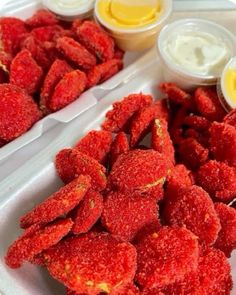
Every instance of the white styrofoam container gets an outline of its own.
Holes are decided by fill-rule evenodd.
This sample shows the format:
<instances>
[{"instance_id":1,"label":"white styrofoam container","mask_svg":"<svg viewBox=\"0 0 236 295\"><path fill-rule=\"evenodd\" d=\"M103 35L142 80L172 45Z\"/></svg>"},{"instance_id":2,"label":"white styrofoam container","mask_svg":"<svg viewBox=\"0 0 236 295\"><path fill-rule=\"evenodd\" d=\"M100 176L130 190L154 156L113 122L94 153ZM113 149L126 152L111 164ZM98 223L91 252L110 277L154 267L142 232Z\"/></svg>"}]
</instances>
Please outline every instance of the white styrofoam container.
<instances>
[{"instance_id":1,"label":"white styrofoam container","mask_svg":"<svg viewBox=\"0 0 236 295\"><path fill-rule=\"evenodd\" d=\"M18 225L19 217L29 210L59 188L62 184L55 172L53 161L56 153L62 148L72 146L78 139L82 137L91 129L98 129L101 123L104 119L104 115L114 102L133 92L137 93L141 91L144 93L150 93L157 99L162 97L158 90L157 86L163 79L160 67L160 60L155 57L155 51L151 50L146 56L150 62L139 62L135 63L138 71L129 73L130 77L117 89L104 96L100 102L89 110L71 122L62 132L56 140L7 178L0 183L0 235L1 239L0 246L0 291L5 295L59 295L64 294L64 288L49 276L46 270L26 263L22 268L15 270L9 269L4 263L4 256L8 246L20 234L20 229ZM235 285L236 283L236 250L230 261ZM231 294L236 294L236 289L234 289Z\"/></svg>"}]
</instances>

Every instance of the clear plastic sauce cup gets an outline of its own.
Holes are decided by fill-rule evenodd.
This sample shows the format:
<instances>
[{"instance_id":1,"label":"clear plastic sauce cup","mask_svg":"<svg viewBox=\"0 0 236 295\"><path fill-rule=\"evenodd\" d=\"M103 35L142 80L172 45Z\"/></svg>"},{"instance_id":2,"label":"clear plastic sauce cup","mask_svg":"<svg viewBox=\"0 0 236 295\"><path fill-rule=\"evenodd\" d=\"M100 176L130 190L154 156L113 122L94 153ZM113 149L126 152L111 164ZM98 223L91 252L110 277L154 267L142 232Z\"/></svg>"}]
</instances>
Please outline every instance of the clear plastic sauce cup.
<instances>
[{"instance_id":1,"label":"clear plastic sauce cup","mask_svg":"<svg viewBox=\"0 0 236 295\"><path fill-rule=\"evenodd\" d=\"M100 0L96 0L94 14L95 12L95 18L100 25L102 25L115 40L117 44L121 49L131 51L141 51L154 46L157 35L161 29L166 23L172 11L172 0Z\"/></svg>"},{"instance_id":2,"label":"clear plastic sauce cup","mask_svg":"<svg viewBox=\"0 0 236 295\"><path fill-rule=\"evenodd\" d=\"M205 86L216 85L225 65L236 53L236 40L234 35L224 27L210 21L202 19L183 19L174 22L164 27L160 33L157 42L157 47L162 63L164 79L165 81L174 82L184 89L189 90L199 86Z\"/></svg>"}]
</instances>

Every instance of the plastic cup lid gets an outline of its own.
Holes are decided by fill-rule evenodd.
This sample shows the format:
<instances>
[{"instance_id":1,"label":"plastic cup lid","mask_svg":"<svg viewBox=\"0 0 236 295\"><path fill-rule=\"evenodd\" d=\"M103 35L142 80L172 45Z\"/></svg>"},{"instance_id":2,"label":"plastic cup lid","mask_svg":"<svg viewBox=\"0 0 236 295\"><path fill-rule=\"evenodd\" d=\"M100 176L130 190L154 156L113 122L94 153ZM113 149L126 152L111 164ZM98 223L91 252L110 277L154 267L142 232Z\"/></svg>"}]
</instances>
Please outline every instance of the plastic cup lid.
<instances>
[{"instance_id":1,"label":"plastic cup lid","mask_svg":"<svg viewBox=\"0 0 236 295\"><path fill-rule=\"evenodd\" d=\"M236 107L236 56L235 56L227 63L222 73L221 78L221 90L223 95L226 102L229 106L230 108L235 109Z\"/></svg>"},{"instance_id":2,"label":"plastic cup lid","mask_svg":"<svg viewBox=\"0 0 236 295\"><path fill-rule=\"evenodd\" d=\"M64 16L78 16L86 13L92 10L94 7L95 0L43 0L43 5L49 9L51 11L59 15Z\"/></svg>"},{"instance_id":3,"label":"plastic cup lid","mask_svg":"<svg viewBox=\"0 0 236 295\"><path fill-rule=\"evenodd\" d=\"M140 0L111 0L110 3L110 11L112 16L116 19L122 23L129 25L133 25L137 24L144 23L149 20L153 19L160 8L160 1L158 0L144 0L146 1Z\"/></svg>"}]
</instances>

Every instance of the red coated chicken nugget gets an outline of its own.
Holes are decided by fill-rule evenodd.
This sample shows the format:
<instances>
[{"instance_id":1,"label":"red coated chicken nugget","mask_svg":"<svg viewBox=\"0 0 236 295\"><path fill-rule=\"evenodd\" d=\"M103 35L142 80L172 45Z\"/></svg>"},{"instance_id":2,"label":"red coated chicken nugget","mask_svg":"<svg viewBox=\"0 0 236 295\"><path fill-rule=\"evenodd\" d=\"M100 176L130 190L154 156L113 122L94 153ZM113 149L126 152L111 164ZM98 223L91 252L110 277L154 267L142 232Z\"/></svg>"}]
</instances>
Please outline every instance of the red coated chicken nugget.
<instances>
[{"instance_id":1,"label":"red coated chicken nugget","mask_svg":"<svg viewBox=\"0 0 236 295\"><path fill-rule=\"evenodd\" d=\"M113 166L111 172L109 176L109 181L113 188L125 192L129 192L136 191L145 194L149 194L156 197L157 200L161 198L163 194L159 195L160 192L166 179L169 167L169 164L163 156L159 153L153 150L133 150L119 156L119 157Z\"/></svg>"},{"instance_id":2,"label":"red coated chicken nugget","mask_svg":"<svg viewBox=\"0 0 236 295\"><path fill-rule=\"evenodd\" d=\"M111 146L110 155L110 162L111 166L112 166L120 155L129 151L130 150L129 143L128 139L125 133L123 132L119 132L116 136Z\"/></svg>"},{"instance_id":3,"label":"red coated chicken nugget","mask_svg":"<svg viewBox=\"0 0 236 295\"><path fill-rule=\"evenodd\" d=\"M101 220L103 225L107 230L109 232L121 238L122 240L131 241L142 228L158 220L158 207L155 198L147 198L136 193L132 194L128 193L124 194L119 192L111 192L107 197L104 203L104 207Z\"/></svg>"},{"instance_id":4,"label":"red coated chicken nugget","mask_svg":"<svg viewBox=\"0 0 236 295\"><path fill-rule=\"evenodd\" d=\"M178 154L180 158L182 163L186 165L186 167L192 170L195 170L200 166L205 163L208 159L209 154L209 150L203 147L196 139L192 138L186 138L188 139L183 139L179 145L178 152Z\"/></svg>"},{"instance_id":5,"label":"red coated chicken nugget","mask_svg":"<svg viewBox=\"0 0 236 295\"><path fill-rule=\"evenodd\" d=\"M194 178L191 171L186 168L187 167L182 164L179 164L174 167L173 168L170 173L167 177L167 183L168 193L171 189L171 191L175 192L177 188L188 186L192 186L194 183Z\"/></svg>"},{"instance_id":6,"label":"red coated chicken nugget","mask_svg":"<svg viewBox=\"0 0 236 295\"><path fill-rule=\"evenodd\" d=\"M197 173L197 183L205 190L210 194L213 199L224 202L229 202L233 200L236 196L236 173L235 169L222 162L218 162L214 160L212 160L201 166Z\"/></svg>"},{"instance_id":7,"label":"red coated chicken nugget","mask_svg":"<svg viewBox=\"0 0 236 295\"><path fill-rule=\"evenodd\" d=\"M155 118L156 119L163 119L168 120L168 116L169 116L167 107L166 102L165 100L159 100L152 105L148 107L142 109L136 114L131 122L130 127L130 136L131 134L130 143L131 147L133 147L139 143L145 136L148 132L151 125Z\"/></svg>"},{"instance_id":8,"label":"red coated chicken nugget","mask_svg":"<svg viewBox=\"0 0 236 295\"><path fill-rule=\"evenodd\" d=\"M23 37L27 32L27 30L25 24L22 20L12 17L1 17L0 20L0 30L1 34L0 38L1 48L4 52L14 55L18 52L20 47L20 43Z\"/></svg>"},{"instance_id":9,"label":"red coated chicken nugget","mask_svg":"<svg viewBox=\"0 0 236 295\"><path fill-rule=\"evenodd\" d=\"M204 87L200 87L198 88L197 88L194 94L194 100L198 111L202 116L211 121L221 121L224 117L227 114L221 105L219 100L215 89L208 87L202 88Z\"/></svg>"},{"instance_id":10,"label":"red coated chicken nugget","mask_svg":"<svg viewBox=\"0 0 236 295\"><path fill-rule=\"evenodd\" d=\"M184 120L184 124L198 131L206 131L210 128L211 124L211 122L207 119L204 117L203 117L196 115L187 115Z\"/></svg>"},{"instance_id":11,"label":"red coated chicken nugget","mask_svg":"<svg viewBox=\"0 0 236 295\"><path fill-rule=\"evenodd\" d=\"M139 289L133 282L131 283L130 283L123 288L123 290L117 292L113 292L112 295L139 295L141 294Z\"/></svg>"},{"instance_id":12,"label":"red coated chicken nugget","mask_svg":"<svg viewBox=\"0 0 236 295\"><path fill-rule=\"evenodd\" d=\"M102 125L102 128L105 130L116 133L124 130L129 120L134 114L136 112L140 110L144 107L148 106L152 103L153 99L151 95L146 95L141 93L139 94L130 94L129 96L125 97L124 97L122 101L115 102L113 105L113 109L107 112L105 121Z\"/></svg>"},{"instance_id":13,"label":"red coated chicken nugget","mask_svg":"<svg viewBox=\"0 0 236 295\"><path fill-rule=\"evenodd\" d=\"M174 164L175 162L175 152L173 144L168 131L168 125L166 120L161 118L159 119L155 119L152 126L152 133L151 144L152 148L162 154L167 158Z\"/></svg>"},{"instance_id":14,"label":"red coated chicken nugget","mask_svg":"<svg viewBox=\"0 0 236 295\"><path fill-rule=\"evenodd\" d=\"M190 231L184 228L163 227L156 233L150 235L139 243L136 248L138 255L138 266L136 276L137 282L144 288L148 288L163 287L167 285L181 280L189 273L197 269L198 263L199 253L197 237Z\"/></svg>"},{"instance_id":15,"label":"red coated chicken nugget","mask_svg":"<svg viewBox=\"0 0 236 295\"><path fill-rule=\"evenodd\" d=\"M157 233L162 227L161 223L159 219L159 218L153 222L149 223L141 228L137 233L133 240L132 241L133 244L136 244L140 242L146 238L148 236L154 233ZM158 206L157 208L159 209Z\"/></svg>"},{"instance_id":16,"label":"red coated chicken nugget","mask_svg":"<svg viewBox=\"0 0 236 295\"><path fill-rule=\"evenodd\" d=\"M225 116L223 122L233 126L236 128L236 109L233 110Z\"/></svg>"},{"instance_id":17,"label":"red coated chicken nugget","mask_svg":"<svg viewBox=\"0 0 236 295\"><path fill-rule=\"evenodd\" d=\"M214 247L224 252L227 257L230 257L233 250L236 249L236 209L228 206L222 203L215 203L215 209L220 220L221 225L221 229L219 233L218 237L214 245Z\"/></svg>"},{"instance_id":18,"label":"red coated chicken nugget","mask_svg":"<svg viewBox=\"0 0 236 295\"><path fill-rule=\"evenodd\" d=\"M217 161L222 161L226 163L230 166L232 166L236 168L236 152L235 154L236 148L236 128L231 125L224 123L220 123L214 122L211 127L210 130L210 149L213 154L213 155Z\"/></svg>"},{"instance_id":19,"label":"red coated chicken nugget","mask_svg":"<svg viewBox=\"0 0 236 295\"><path fill-rule=\"evenodd\" d=\"M79 150L81 152L97 160L98 162L105 163L107 157L109 152L110 152L112 141L112 133L108 131L101 130L97 131L98 130L92 130L85 136L76 143L75 148Z\"/></svg>"},{"instance_id":20,"label":"red coated chicken nugget","mask_svg":"<svg viewBox=\"0 0 236 295\"><path fill-rule=\"evenodd\" d=\"M219 250L212 248L204 248L206 249L201 249L200 254L198 270L200 285L197 294L200 294L229 295L232 288L232 278L230 272L230 266L223 252Z\"/></svg>"},{"instance_id":21,"label":"red coated chicken nugget","mask_svg":"<svg viewBox=\"0 0 236 295\"><path fill-rule=\"evenodd\" d=\"M76 209L74 213L75 216L73 220L74 220L74 225L72 231L75 234L79 234L88 232L97 221L100 217L103 210L103 199L102 195L95 191L91 190L89 190L82 201Z\"/></svg>"},{"instance_id":22,"label":"red coated chicken nugget","mask_svg":"<svg viewBox=\"0 0 236 295\"><path fill-rule=\"evenodd\" d=\"M88 70L95 66L96 64L96 58L83 46L79 43L73 39L68 37L63 37L58 39L57 40L57 48L62 54L76 65L83 69L84 70Z\"/></svg>"},{"instance_id":23,"label":"red coated chicken nugget","mask_svg":"<svg viewBox=\"0 0 236 295\"><path fill-rule=\"evenodd\" d=\"M45 112L49 111L49 102L54 90L56 86L64 76L66 74L72 71L73 70L67 62L63 60L57 59L56 59L51 66L44 80L40 96L40 105L43 111Z\"/></svg>"},{"instance_id":24,"label":"red coated chicken nugget","mask_svg":"<svg viewBox=\"0 0 236 295\"><path fill-rule=\"evenodd\" d=\"M31 35L35 38L40 42L44 43L45 42L56 42L56 41L59 37L63 37L67 32L59 25L48 25L50 26L46 26L35 28L31 31Z\"/></svg>"},{"instance_id":25,"label":"red coated chicken nugget","mask_svg":"<svg viewBox=\"0 0 236 295\"><path fill-rule=\"evenodd\" d=\"M20 226L23 228L27 228L34 224L45 224L54 220L59 217L63 216L69 212L78 205L85 195L90 187L90 177L88 176L81 175L73 181L56 192L43 201L43 202L21 217L20 222Z\"/></svg>"},{"instance_id":26,"label":"red coated chicken nugget","mask_svg":"<svg viewBox=\"0 0 236 295\"><path fill-rule=\"evenodd\" d=\"M105 189L107 183L106 172L106 168L97 161L91 157L81 152L76 149L64 149L58 153L56 157L56 161L55 165L56 165L57 172L61 179L66 183L71 181L81 174L88 175L91 177L91 183L93 188L98 191Z\"/></svg>"},{"instance_id":27,"label":"red coated chicken nugget","mask_svg":"<svg viewBox=\"0 0 236 295\"><path fill-rule=\"evenodd\" d=\"M186 130L185 130L184 134L184 138L191 138L195 140L199 143L205 148L209 148L209 135L208 131L204 132L205 131L197 131L196 129L190 128Z\"/></svg>"},{"instance_id":28,"label":"red coated chicken nugget","mask_svg":"<svg viewBox=\"0 0 236 295\"><path fill-rule=\"evenodd\" d=\"M180 105L187 106L190 104L191 97L192 96L177 86L176 84L172 83L164 82L166 83L161 83L159 87L161 91L167 94L168 98L170 101Z\"/></svg>"},{"instance_id":29,"label":"red coated chicken nugget","mask_svg":"<svg viewBox=\"0 0 236 295\"><path fill-rule=\"evenodd\" d=\"M40 67L41 67L45 70L47 70L51 64L51 60L50 59L47 55L47 52L39 41L31 35L30 35L24 39L21 44L21 48L23 49L27 49L31 54L34 59Z\"/></svg>"},{"instance_id":30,"label":"red coated chicken nugget","mask_svg":"<svg viewBox=\"0 0 236 295\"><path fill-rule=\"evenodd\" d=\"M174 225L183 226L192 231L198 237L200 242L210 245L214 244L217 238L219 232L221 228L219 219L215 210L213 202L208 194L200 187L194 185L187 187L182 187L180 188L172 194L168 194L168 198L165 199L164 213L164 217L168 225Z\"/></svg>"},{"instance_id":31,"label":"red coated chicken nugget","mask_svg":"<svg viewBox=\"0 0 236 295\"><path fill-rule=\"evenodd\" d=\"M56 15L49 11L44 9L40 9L35 12L32 17L31 17L26 20L26 24L31 28L41 27L50 25L54 25L58 24L58 20L56 16Z\"/></svg>"},{"instance_id":32,"label":"red coated chicken nugget","mask_svg":"<svg viewBox=\"0 0 236 295\"><path fill-rule=\"evenodd\" d=\"M40 119L42 115L36 104L31 97L27 94L20 88L14 85L10 84L0 84L0 138L8 142L16 138L24 133L31 128L34 123Z\"/></svg>"},{"instance_id":33,"label":"red coated chicken nugget","mask_svg":"<svg viewBox=\"0 0 236 295\"><path fill-rule=\"evenodd\" d=\"M53 112L58 111L77 99L85 89L87 84L87 78L84 72L83 72L79 70L75 70L65 74L64 76L59 82L56 86L49 101L49 109Z\"/></svg>"},{"instance_id":34,"label":"red coated chicken nugget","mask_svg":"<svg viewBox=\"0 0 236 295\"><path fill-rule=\"evenodd\" d=\"M50 249L44 252L44 257L47 262L47 267L51 275L72 290L79 293L92 294L99 294L100 292L109 293L117 292L123 289L123 287L132 282L136 269L136 248L129 243L121 241L109 234L105 233L91 233L72 237L66 239Z\"/></svg>"},{"instance_id":35,"label":"red coated chicken nugget","mask_svg":"<svg viewBox=\"0 0 236 295\"><path fill-rule=\"evenodd\" d=\"M71 219L65 219L63 220L59 220L46 226L43 228L37 228L37 230L33 224L34 229L32 231L31 227L13 243L9 248L6 256L5 261L8 266L12 268L16 268L20 267L24 260L30 260L36 255L56 244L65 236L69 233L72 227L73 223Z\"/></svg>"},{"instance_id":36,"label":"red coated chicken nugget","mask_svg":"<svg viewBox=\"0 0 236 295\"><path fill-rule=\"evenodd\" d=\"M81 43L89 50L95 55L103 62L107 61L113 58L114 56L114 45L115 47L114 41L99 25L92 21L84 21L82 25L79 26L76 32L78 38Z\"/></svg>"},{"instance_id":37,"label":"red coated chicken nugget","mask_svg":"<svg viewBox=\"0 0 236 295\"><path fill-rule=\"evenodd\" d=\"M101 83L109 79L123 68L123 62L119 59L112 59L110 60L105 62L101 64L97 65L90 70L87 75L88 81L87 87L89 88Z\"/></svg>"},{"instance_id":38,"label":"red coated chicken nugget","mask_svg":"<svg viewBox=\"0 0 236 295\"><path fill-rule=\"evenodd\" d=\"M34 94L39 88L43 75L43 71L42 69L36 62L29 51L25 49L23 49L23 50L19 52L13 60L10 67L10 83L19 87L23 89L29 94Z\"/></svg>"}]
</instances>

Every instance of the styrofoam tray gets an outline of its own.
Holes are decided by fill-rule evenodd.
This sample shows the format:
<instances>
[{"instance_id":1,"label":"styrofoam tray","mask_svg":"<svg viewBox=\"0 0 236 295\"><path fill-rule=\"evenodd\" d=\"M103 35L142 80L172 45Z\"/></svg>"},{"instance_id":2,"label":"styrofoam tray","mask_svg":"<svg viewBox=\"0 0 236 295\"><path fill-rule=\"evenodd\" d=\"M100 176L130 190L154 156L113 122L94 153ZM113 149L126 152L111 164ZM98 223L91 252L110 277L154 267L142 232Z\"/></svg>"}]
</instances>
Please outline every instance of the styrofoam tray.
<instances>
[{"instance_id":1,"label":"styrofoam tray","mask_svg":"<svg viewBox=\"0 0 236 295\"><path fill-rule=\"evenodd\" d=\"M64 294L64 288L50 277L46 271L38 267L26 264L22 268L15 270L9 269L4 263L4 258L8 245L19 235L20 231L18 224L19 217L60 187L62 184L56 174L53 162L55 154L62 148L71 146L91 129L98 129L104 118L104 115L111 106L113 102L132 92L136 92L151 93L156 99L161 98L157 86L162 80L162 73L160 69L160 63L153 50L145 56L150 61L145 63L137 62L136 65L139 71L132 74L128 81L118 88L105 96L99 103L82 115L74 120L62 131L57 140L51 143L48 147L33 158L0 184L0 235L1 239L0 248L0 291L5 295L12 295L16 294L23 295L57 295ZM233 256L230 260L235 284L236 284L236 250ZM235 294L236 290L235 288L232 294Z\"/></svg>"},{"instance_id":2,"label":"styrofoam tray","mask_svg":"<svg viewBox=\"0 0 236 295\"><path fill-rule=\"evenodd\" d=\"M96 104L103 94L119 85L127 75L126 70L127 67L144 54L144 52L140 53L126 53L124 61L124 70L122 71L106 82L98 86L93 87L85 92L75 101L66 107L59 111L51 114L38 121L30 130L18 138L9 143L0 149L0 164L19 150L31 143L59 124L63 125L69 122ZM14 16L23 19L30 17L37 9L42 8L41 1L37 0L32 1L30 0L20 0L16 1L10 0L12 1L4 1L0 3L0 16Z\"/></svg>"}]
</instances>

